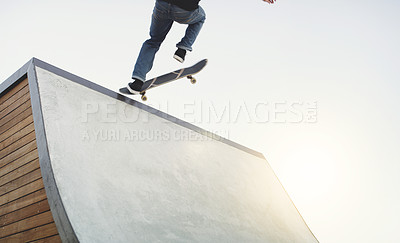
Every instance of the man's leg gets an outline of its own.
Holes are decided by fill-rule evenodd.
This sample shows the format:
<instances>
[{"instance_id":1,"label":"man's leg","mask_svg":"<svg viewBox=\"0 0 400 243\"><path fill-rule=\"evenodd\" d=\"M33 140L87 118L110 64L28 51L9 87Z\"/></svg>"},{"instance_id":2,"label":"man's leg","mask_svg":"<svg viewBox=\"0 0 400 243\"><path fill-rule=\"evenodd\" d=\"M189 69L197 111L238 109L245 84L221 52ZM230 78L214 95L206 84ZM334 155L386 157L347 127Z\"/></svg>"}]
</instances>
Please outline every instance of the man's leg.
<instances>
[{"instance_id":1,"label":"man's leg","mask_svg":"<svg viewBox=\"0 0 400 243\"><path fill-rule=\"evenodd\" d=\"M168 12L169 4L164 2L157 1L153 13L152 17L152 21L150 29L150 39L146 40L142 46L141 50L137 59L133 73L132 78L144 81L146 80L146 75L152 68L155 56L161 45L172 26L174 20L168 19Z\"/></svg>"},{"instance_id":2,"label":"man's leg","mask_svg":"<svg viewBox=\"0 0 400 243\"><path fill-rule=\"evenodd\" d=\"M199 6L199 8L191 12L182 18L176 19L174 20L176 21L183 24L188 24L185 35L182 39L176 46L181 49L188 51L192 51L192 46L194 43L205 21L206 17L205 12L201 6Z\"/></svg>"}]
</instances>

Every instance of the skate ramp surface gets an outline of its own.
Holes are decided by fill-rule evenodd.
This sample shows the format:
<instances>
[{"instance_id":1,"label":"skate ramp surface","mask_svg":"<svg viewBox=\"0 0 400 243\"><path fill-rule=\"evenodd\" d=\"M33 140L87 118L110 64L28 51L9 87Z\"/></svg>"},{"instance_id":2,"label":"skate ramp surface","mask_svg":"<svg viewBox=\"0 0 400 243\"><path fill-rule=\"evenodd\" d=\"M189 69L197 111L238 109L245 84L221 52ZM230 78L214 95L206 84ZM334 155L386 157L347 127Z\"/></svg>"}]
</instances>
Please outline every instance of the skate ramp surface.
<instances>
[{"instance_id":1,"label":"skate ramp surface","mask_svg":"<svg viewBox=\"0 0 400 243\"><path fill-rule=\"evenodd\" d=\"M262 154L220 137L126 97L35 59L31 68L29 77L36 87L34 92L35 128L40 129L38 147L45 184L57 227L64 242L318 242L297 210Z\"/></svg>"}]
</instances>

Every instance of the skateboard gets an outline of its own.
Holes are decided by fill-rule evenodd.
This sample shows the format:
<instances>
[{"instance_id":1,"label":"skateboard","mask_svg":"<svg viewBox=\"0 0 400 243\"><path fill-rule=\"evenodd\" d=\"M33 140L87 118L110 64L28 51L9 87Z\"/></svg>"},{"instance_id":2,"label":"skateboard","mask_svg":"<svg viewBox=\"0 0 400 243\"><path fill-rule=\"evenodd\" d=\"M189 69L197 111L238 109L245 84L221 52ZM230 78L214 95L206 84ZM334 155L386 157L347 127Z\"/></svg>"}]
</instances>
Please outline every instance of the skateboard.
<instances>
[{"instance_id":1,"label":"skateboard","mask_svg":"<svg viewBox=\"0 0 400 243\"><path fill-rule=\"evenodd\" d=\"M154 88L167 83L180 79L185 77L189 79L192 84L196 84L196 79L192 76L194 75L201 71L207 64L208 60L204 59L189 67L180 69L160 76L154 78L149 80L145 81L140 91L141 99L144 101L148 100L147 99L146 92L150 89ZM132 95L126 87L124 87L119 89L120 92L124 94L131 95Z\"/></svg>"}]
</instances>

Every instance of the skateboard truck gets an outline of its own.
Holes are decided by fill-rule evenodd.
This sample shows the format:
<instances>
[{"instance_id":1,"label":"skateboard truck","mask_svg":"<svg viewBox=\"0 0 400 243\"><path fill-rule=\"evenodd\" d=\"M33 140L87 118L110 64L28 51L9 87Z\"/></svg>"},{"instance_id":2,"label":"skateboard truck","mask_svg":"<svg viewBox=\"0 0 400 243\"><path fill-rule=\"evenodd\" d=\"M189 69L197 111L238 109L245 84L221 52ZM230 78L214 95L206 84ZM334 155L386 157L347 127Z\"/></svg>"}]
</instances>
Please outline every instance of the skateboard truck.
<instances>
[{"instance_id":1,"label":"skateboard truck","mask_svg":"<svg viewBox=\"0 0 400 243\"><path fill-rule=\"evenodd\" d=\"M189 81L193 84L194 84L198 81L191 75L187 76L187 78L191 80Z\"/></svg>"},{"instance_id":2,"label":"skateboard truck","mask_svg":"<svg viewBox=\"0 0 400 243\"><path fill-rule=\"evenodd\" d=\"M147 101L147 97L146 94L145 96L146 92L141 92L140 95L141 93L141 97L142 101Z\"/></svg>"}]
</instances>

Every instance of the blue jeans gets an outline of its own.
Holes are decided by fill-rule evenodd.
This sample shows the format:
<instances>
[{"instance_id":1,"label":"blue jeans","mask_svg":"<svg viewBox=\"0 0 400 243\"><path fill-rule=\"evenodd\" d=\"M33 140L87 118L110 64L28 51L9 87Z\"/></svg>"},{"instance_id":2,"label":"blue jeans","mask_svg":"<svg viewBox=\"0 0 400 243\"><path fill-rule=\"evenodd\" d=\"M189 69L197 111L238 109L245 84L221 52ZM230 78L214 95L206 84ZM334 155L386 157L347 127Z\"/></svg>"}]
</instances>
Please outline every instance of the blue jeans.
<instances>
[{"instance_id":1,"label":"blue jeans","mask_svg":"<svg viewBox=\"0 0 400 243\"><path fill-rule=\"evenodd\" d=\"M157 0L153 12L150 30L150 38L144 42L136 62L132 77L144 81L146 80L146 75L152 68L155 56L166 36L171 28L174 21L175 21L181 24L188 24L185 35L180 42L176 45L177 47L188 51L192 51L192 47L205 21L205 12L199 5L199 8L193 11L188 11L180 8L172 4L163 1Z\"/></svg>"}]
</instances>

